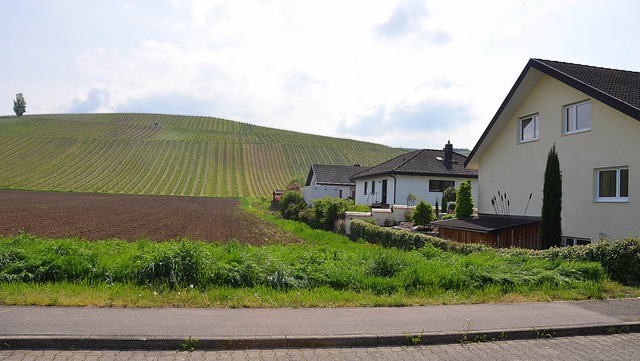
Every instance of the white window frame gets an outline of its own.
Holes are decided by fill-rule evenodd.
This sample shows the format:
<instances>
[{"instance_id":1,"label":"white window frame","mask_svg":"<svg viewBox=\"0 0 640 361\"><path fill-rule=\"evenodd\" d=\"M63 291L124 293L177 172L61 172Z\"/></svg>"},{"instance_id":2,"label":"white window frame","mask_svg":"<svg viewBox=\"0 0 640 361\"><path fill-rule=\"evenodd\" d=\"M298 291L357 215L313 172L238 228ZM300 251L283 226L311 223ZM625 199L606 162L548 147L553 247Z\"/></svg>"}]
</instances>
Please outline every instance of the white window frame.
<instances>
[{"instance_id":1,"label":"white window frame","mask_svg":"<svg viewBox=\"0 0 640 361\"><path fill-rule=\"evenodd\" d=\"M572 246L574 246L588 244L592 243L591 239L568 236L564 236L562 237L562 241L561 243L563 247Z\"/></svg>"},{"instance_id":2,"label":"white window frame","mask_svg":"<svg viewBox=\"0 0 640 361\"><path fill-rule=\"evenodd\" d=\"M539 140L539 116L537 113L519 118L518 123L518 143L524 143ZM529 139L524 139L523 122L530 119L533 121L534 133L533 138Z\"/></svg>"},{"instance_id":3,"label":"white window frame","mask_svg":"<svg viewBox=\"0 0 640 361\"><path fill-rule=\"evenodd\" d=\"M582 105L587 104L591 105L590 99L585 101L583 101L567 105L563 107L562 124L562 131L564 135L579 133L584 132L591 130L591 123L592 117L591 107L589 107L589 126L584 128L578 128L577 119L577 107ZM573 115L570 119L568 115L570 109L574 109ZM568 130L568 124L570 121L574 130Z\"/></svg>"},{"instance_id":4,"label":"white window frame","mask_svg":"<svg viewBox=\"0 0 640 361\"><path fill-rule=\"evenodd\" d=\"M621 170L627 170L627 192L628 194L629 176L629 166L622 166L618 167L600 168L594 170L594 177L595 175L594 184L595 187L594 192L595 198L595 202L629 202L628 196L620 196L621 188ZM599 195L600 185L600 173L606 171L616 171L616 195L613 197L602 197Z\"/></svg>"}]
</instances>

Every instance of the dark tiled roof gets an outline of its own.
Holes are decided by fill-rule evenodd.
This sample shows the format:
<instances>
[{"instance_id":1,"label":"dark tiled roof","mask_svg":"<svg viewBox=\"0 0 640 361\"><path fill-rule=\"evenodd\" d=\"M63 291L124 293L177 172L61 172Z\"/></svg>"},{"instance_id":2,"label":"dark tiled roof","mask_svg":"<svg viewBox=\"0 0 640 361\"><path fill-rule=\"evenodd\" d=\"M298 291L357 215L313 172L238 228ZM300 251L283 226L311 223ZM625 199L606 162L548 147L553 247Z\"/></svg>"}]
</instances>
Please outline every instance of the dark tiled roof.
<instances>
[{"instance_id":1,"label":"dark tiled roof","mask_svg":"<svg viewBox=\"0 0 640 361\"><path fill-rule=\"evenodd\" d=\"M534 61L547 66L565 75L574 79L583 84L611 97L634 107L640 110L640 72L620 70L591 66L539 59L534 59ZM578 87L578 85L573 86Z\"/></svg>"},{"instance_id":2,"label":"dark tiled roof","mask_svg":"<svg viewBox=\"0 0 640 361\"><path fill-rule=\"evenodd\" d=\"M500 107L465 162L465 166L470 162L493 127L532 68L550 76L635 119L640 121L640 72L627 71L541 59L530 59Z\"/></svg>"},{"instance_id":3,"label":"dark tiled roof","mask_svg":"<svg viewBox=\"0 0 640 361\"><path fill-rule=\"evenodd\" d=\"M458 219L453 219L431 222L431 225L443 228L465 230L473 231L481 233L491 233L503 229L532 224L540 222L540 219L536 217L514 217L504 216L498 217L494 215L486 215L482 215L473 217Z\"/></svg>"},{"instance_id":4,"label":"dark tiled roof","mask_svg":"<svg viewBox=\"0 0 640 361\"><path fill-rule=\"evenodd\" d=\"M305 186L310 186L314 174L316 175L316 184L346 185L355 185L350 179L350 177L357 173L362 171L364 168L360 166L329 165L320 164L312 164L310 168Z\"/></svg>"},{"instance_id":5,"label":"dark tiled roof","mask_svg":"<svg viewBox=\"0 0 640 361\"><path fill-rule=\"evenodd\" d=\"M477 171L464 169L464 164L466 157L457 153L453 152L453 164L445 165L442 159L444 159L444 150L436 150L424 149L401 155L388 161L363 171L353 176L351 179L356 179L375 175L396 174L415 175L434 176L457 177L477 178Z\"/></svg>"}]
</instances>

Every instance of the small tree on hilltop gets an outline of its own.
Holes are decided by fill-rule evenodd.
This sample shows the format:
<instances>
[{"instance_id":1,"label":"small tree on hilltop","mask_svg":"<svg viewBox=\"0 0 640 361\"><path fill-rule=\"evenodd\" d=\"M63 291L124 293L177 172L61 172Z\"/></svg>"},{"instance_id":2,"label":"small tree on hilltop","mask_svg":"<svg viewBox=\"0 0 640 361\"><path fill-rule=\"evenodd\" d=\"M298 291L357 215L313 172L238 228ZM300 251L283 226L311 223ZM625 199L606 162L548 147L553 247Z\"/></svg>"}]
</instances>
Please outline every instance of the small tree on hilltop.
<instances>
[{"instance_id":1,"label":"small tree on hilltop","mask_svg":"<svg viewBox=\"0 0 640 361\"><path fill-rule=\"evenodd\" d=\"M424 226L428 225L433 219L433 210L431 204L422 200L416 205L413 215L413 220L414 224Z\"/></svg>"},{"instance_id":2,"label":"small tree on hilltop","mask_svg":"<svg viewBox=\"0 0 640 361\"><path fill-rule=\"evenodd\" d=\"M469 217L473 215L473 206L474 208L472 193L472 184L470 180L460 183L460 185L457 192L455 214L456 218L460 218Z\"/></svg>"},{"instance_id":3,"label":"small tree on hilltop","mask_svg":"<svg viewBox=\"0 0 640 361\"><path fill-rule=\"evenodd\" d=\"M26 111L26 101L22 93L18 93L17 95L16 93L16 98L13 103L13 107L15 114L19 117L23 115Z\"/></svg>"},{"instance_id":4,"label":"small tree on hilltop","mask_svg":"<svg viewBox=\"0 0 640 361\"><path fill-rule=\"evenodd\" d=\"M562 238L561 220L562 198L562 182L558 155L554 144L548 154L544 176L543 197L543 202L541 215L540 234L541 246L544 249L554 246L560 246Z\"/></svg>"}]
</instances>

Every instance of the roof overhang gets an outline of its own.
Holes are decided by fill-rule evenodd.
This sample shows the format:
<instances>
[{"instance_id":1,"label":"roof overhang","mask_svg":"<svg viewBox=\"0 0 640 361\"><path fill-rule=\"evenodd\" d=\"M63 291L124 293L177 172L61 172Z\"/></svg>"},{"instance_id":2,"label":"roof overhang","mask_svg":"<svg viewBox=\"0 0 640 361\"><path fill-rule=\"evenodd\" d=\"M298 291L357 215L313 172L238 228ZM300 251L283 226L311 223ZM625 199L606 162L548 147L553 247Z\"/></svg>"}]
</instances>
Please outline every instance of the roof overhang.
<instances>
[{"instance_id":1,"label":"roof overhang","mask_svg":"<svg viewBox=\"0 0 640 361\"><path fill-rule=\"evenodd\" d=\"M607 93L562 72L553 67L546 64L542 61L535 59L530 59L503 102L468 157L464 164L466 168L478 170L479 166L479 159L514 113L524 100L541 77L545 74L554 78L621 112L635 119L640 121L640 109L626 103L619 99L614 97Z\"/></svg>"}]
</instances>

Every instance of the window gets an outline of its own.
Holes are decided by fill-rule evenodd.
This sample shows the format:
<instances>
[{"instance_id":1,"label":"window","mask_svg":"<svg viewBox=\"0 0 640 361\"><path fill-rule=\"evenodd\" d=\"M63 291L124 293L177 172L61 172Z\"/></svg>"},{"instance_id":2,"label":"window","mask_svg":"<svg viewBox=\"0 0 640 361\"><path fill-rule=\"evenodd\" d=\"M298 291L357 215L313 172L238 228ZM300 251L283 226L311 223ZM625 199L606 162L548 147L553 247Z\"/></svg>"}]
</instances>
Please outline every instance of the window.
<instances>
[{"instance_id":1,"label":"window","mask_svg":"<svg viewBox=\"0 0 640 361\"><path fill-rule=\"evenodd\" d=\"M372 181L371 184L371 190L372 194L375 194L375 181Z\"/></svg>"},{"instance_id":2,"label":"window","mask_svg":"<svg viewBox=\"0 0 640 361\"><path fill-rule=\"evenodd\" d=\"M619 168L614 168L600 169L596 170L595 179L595 200L601 202L628 202L629 169L626 167L621 167Z\"/></svg>"},{"instance_id":3,"label":"window","mask_svg":"<svg viewBox=\"0 0 640 361\"><path fill-rule=\"evenodd\" d=\"M455 182L453 181L437 180L429 180L429 192L444 192L445 189L449 187L455 187Z\"/></svg>"},{"instance_id":4,"label":"window","mask_svg":"<svg viewBox=\"0 0 640 361\"><path fill-rule=\"evenodd\" d=\"M539 138L539 121L537 113L536 115L527 116L519 119L518 138L519 142L526 142L536 140Z\"/></svg>"},{"instance_id":5,"label":"window","mask_svg":"<svg viewBox=\"0 0 640 361\"><path fill-rule=\"evenodd\" d=\"M591 243L590 239L583 238L569 237L562 237L562 246L570 246L587 245Z\"/></svg>"},{"instance_id":6,"label":"window","mask_svg":"<svg viewBox=\"0 0 640 361\"><path fill-rule=\"evenodd\" d=\"M568 134L585 131L591 129L590 112L590 102L587 101L570 105L564 107L563 114L563 133Z\"/></svg>"},{"instance_id":7,"label":"window","mask_svg":"<svg viewBox=\"0 0 640 361\"><path fill-rule=\"evenodd\" d=\"M364 183L364 195L367 195L368 182L366 180Z\"/></svg>"}]
</instances>

